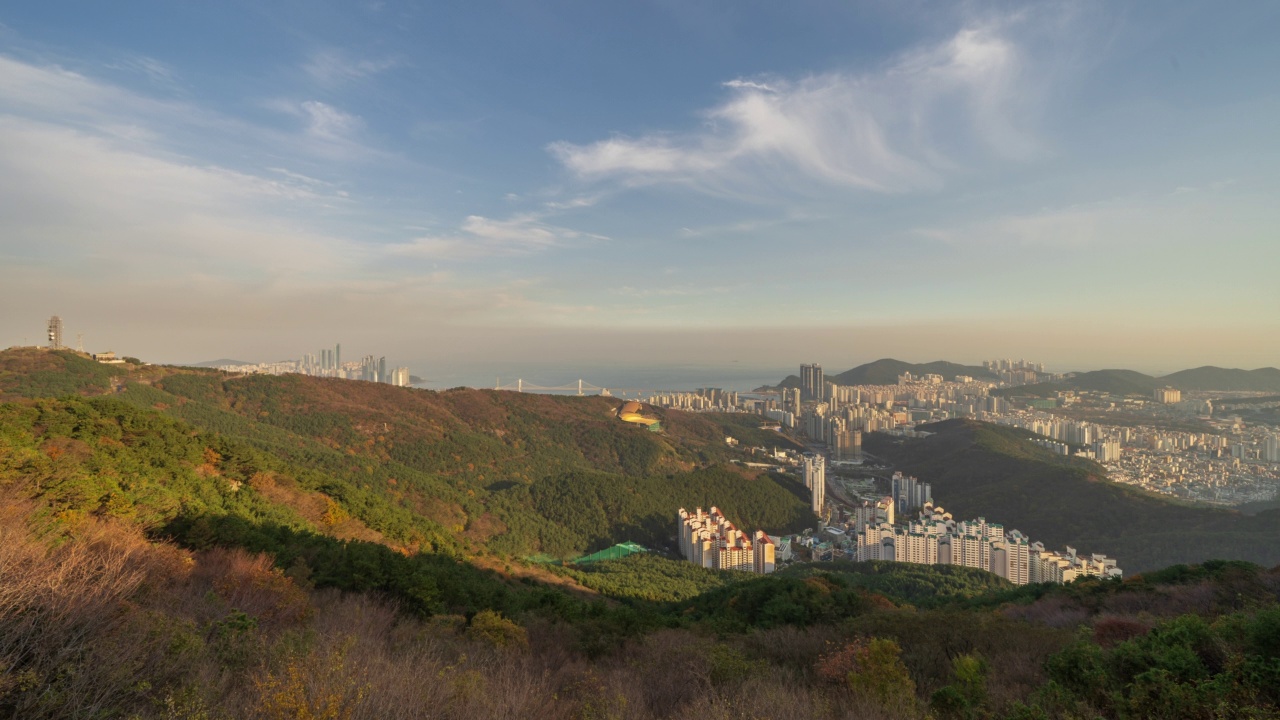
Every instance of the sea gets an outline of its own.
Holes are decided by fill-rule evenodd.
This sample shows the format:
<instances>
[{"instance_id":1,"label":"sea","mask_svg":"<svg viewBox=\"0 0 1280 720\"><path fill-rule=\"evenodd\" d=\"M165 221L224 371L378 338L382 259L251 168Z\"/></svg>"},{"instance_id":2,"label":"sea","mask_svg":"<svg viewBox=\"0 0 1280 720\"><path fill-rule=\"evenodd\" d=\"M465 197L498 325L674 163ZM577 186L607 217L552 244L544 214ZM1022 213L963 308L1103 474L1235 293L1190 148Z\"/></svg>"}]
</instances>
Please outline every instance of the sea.
<instances>
[{"instance_id":1,"label":"sea","mask_svg":"<svg viewBox=\"0 0 1280 720\"><path fill-rule=\"evenodd\" d=\"M586 365L507 362L481 362L462 365L430 365L421 363L410 365L422 380L413 387L437 390L459 387L516 389L518 381L524 391L560 394L577 394L579 380L583 380L584 394L599 394L603 388L616 397L642 397L658 392L692 391L701 388L718 388L728 391L749 392L762 386L773 386L797 370L792 367L771 367L747 366L736 363L721 365L689 364L619 365L590 364Z\"/></svg>"}]
</instances>

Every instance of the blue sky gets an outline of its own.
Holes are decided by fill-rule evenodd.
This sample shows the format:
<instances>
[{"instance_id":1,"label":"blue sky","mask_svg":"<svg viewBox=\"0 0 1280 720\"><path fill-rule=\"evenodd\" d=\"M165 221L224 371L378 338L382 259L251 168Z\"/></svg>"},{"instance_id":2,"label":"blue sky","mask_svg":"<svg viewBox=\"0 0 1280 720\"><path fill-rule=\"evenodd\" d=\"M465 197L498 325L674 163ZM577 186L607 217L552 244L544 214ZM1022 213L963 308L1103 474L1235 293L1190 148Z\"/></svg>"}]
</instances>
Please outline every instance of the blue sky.
<instances>
[{"instance_id":1,"label":"blue sky","mask_svg":"<svg viewBox=\"0 0 1280 720\"><path fill-rule=\"evenodd\" d=\"M28 3L0 12L0 345L36 341L44 318L57 311L93 350L107 346L156 360L289 357L333 341L422 366L526 359L530 362L748 363L762 367L816 359L837 370L886 354L917 360L1026 356L1066 369L1121 365L1156 371L1208 363L1238 366L1280 365L1280 82L1280 6L1275 3L685 2L640 3Z\"/></svg>"}]
</instances>

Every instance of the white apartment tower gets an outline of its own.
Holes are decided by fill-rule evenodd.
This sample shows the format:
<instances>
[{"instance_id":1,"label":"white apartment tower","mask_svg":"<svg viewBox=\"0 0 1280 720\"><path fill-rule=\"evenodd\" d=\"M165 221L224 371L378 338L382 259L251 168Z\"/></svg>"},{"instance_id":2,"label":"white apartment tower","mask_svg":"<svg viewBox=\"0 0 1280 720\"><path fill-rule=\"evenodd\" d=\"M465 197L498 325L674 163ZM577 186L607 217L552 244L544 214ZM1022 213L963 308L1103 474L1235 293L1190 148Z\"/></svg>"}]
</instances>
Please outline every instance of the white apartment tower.
<instances>
[{"instance_id":1,"label":"white apartment tower","mask_svg":"<svg viewBox=\"0 0 1280 720\"><path fill-rule=\"evenodd\" d=\"M825 459L819 454L805 454L804 459L804 479L806 487L811 490L812 503L811 508L815 514L821 515L825 497Z\"/></svg>"},{"instance_id":2,"label":"white apartment tower","mask_svg":"<svg viewBox=\"0 0 1280 720\"><path fill-rule=\"evenodd\" d=\"M732 524L715 506L708 513L698 507L692 514L683 508L678 511L677 533L681 552L688 561L709 568L764 573L773 572L776 566L776 544L762 531L755 532L755 542Z\"/></svg>"}]
</instances>

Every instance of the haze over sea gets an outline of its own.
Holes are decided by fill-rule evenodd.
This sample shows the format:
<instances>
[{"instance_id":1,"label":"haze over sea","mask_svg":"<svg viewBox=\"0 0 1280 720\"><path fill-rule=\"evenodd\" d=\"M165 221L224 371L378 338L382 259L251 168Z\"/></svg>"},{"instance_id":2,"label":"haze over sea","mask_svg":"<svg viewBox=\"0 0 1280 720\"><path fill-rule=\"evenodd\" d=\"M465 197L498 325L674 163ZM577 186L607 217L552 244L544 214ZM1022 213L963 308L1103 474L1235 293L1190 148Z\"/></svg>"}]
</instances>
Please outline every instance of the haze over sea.
<instances>
[{"instance_id":1,"label":"haze over sea","mask_svg":"<svg viewBox=\"0 0 1280 720\"><path fill-rule=\"evenodd\" d=\"M697 364L660 364L654 365L523 363L518 361L463 363L431 366L428 362L414 361L409 364L424 381L414 387L439 390L462 386L481 388L493 388L499 379L504 387L523 379L527 390L530 385L548 387L575 385L579 379L593 386L607 388L616 395L658 391L685 391L708 387L744 392L766 385L773 385L797 370L792 367L766 367L733 363L725 365Z\"/></svg>"}]
</instances>

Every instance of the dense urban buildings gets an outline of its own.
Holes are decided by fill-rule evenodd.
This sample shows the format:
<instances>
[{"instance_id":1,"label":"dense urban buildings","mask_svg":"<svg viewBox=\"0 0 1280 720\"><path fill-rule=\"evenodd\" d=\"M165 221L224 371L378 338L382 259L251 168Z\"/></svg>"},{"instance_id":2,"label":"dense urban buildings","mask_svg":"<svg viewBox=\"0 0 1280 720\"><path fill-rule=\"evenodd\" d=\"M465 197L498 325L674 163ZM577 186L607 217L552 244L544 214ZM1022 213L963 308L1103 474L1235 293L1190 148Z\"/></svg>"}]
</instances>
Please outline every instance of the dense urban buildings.
<instances>
[{"instance_id":1,"label":"dense urban buildings","mask_svg":"<svg viewBox=\"0 0 1280 720\"><path fill-rule=\"evenodd\" d=\"M409 368L405 367L388 368L386 358L367 355L357 361L343 363L341 345L337 344L332 349L323 348L314 353L305 354L301 359L245 365L229 365L218 368L230 372L274 375L292 373L314 376L382 383L405 387L412 384Z\"/></svg>"},{"instance_id":2,"label":"dense urban buildings","mask_svg":"<svg viewBox=\"0 0 1280 720\"><path fill-rule=\"evenodd\" d=\"M863 433L873 432L917 437L923 424L955 418L968 418L1021 428L1040 436L1028 441L1060 455L1091 459L1103 464L1112 480L1203 503L1232 506L1273 500L1280 489L1280 449L1274 439L1280 422L1280 397L1261 392L1186 392L1164 387L1142 397L1094 390L1045 391L1042 385L1022 396L1017 389L1028 384L1064 381L1068 376L1047 372L1042 363L1023 360L991 360L982 364L987 376L957 374L949 379L937 374L900 373L893 385L840 385L824 378L817 363L801 366L801 387L780 387L768 393L672 393L651 397L652 404L695 411L750 412L764 416L826 450L829 465L861 462ZM1265 422L1249 422L1241 417L1259 417Z\"/></svg>"},{"instance_id":3,"label":"dense urban buildings","mask_svg":"<svg viewBox=\"0 0 1280 720\"><path fill-rule=\"evenodd\" d=\"M1049 582L1063 583L1087 576L1117 578L1123 575L1115 560L1099 554L1084 556L1069 546L1064 553L1046 550L1042 543L1032 541L1017 530L1005 531L1001 525L987 522L984 518L957 522L948 511L930 501L924 503L916 518L900 525L894 523L892 509L896 501L887 497L875 502L866 501L852 513L847 529L854 536L852 556L860 561L879 560L935 565L959 565L987 570L1016 584Z\"/></svg>"},{"instance_id":4,"label":"dense urban buildings","mask_svg":"<svg viewBox=\"0 0 1280 720\"><path fill-rule=\"evenodd\" d=\"M709 568L751 572L764 574L774 572L776 564L776 544L763 530L757 530L752 538L736 528L714 505L708 514L700 507L691 513L681 507L678 512L677 532L681 552L687 561Z\"/></svg>"}]
</instances>

